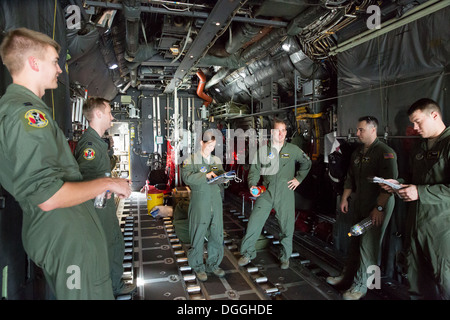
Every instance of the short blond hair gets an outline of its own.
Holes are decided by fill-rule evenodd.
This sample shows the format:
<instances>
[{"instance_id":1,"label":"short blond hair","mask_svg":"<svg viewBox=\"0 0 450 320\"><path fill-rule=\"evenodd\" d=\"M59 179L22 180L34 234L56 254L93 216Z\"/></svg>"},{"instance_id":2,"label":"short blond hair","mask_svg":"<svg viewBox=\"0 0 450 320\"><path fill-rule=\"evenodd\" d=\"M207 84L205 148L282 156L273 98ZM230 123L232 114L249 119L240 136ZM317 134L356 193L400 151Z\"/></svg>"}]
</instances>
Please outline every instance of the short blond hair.
<instances>
[{"instance_id":1,"label":"short blond hair","mask_svg":"<svg viewBox=\"0 0 450 320\"><path fill-rule=\"evenodd\" d=\"M51 38L43 33L25 28L18 28L7 32L0 46L0 55L4 64L12 75L19 73L24 67L24 62L28 55L35 55L39 58L44 58L45 49L49 46L54 47L58 54L61 48L59 44Z\"/></svg>"}]
</instances>

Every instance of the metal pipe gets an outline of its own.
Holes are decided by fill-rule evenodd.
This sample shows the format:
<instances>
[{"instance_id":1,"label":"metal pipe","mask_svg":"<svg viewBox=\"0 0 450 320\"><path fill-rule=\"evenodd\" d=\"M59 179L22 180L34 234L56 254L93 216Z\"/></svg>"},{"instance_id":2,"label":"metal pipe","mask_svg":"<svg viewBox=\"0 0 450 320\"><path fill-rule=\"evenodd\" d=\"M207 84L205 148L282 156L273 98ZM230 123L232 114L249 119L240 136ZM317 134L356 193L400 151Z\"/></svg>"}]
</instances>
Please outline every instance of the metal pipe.
<instances>
[{"instance_id":1,"label":"metal pipe","mask_svg":"<svg viewBox=\"0 0 450 320\"><path fill-rule=\"evenodd\" d=\"M156 100L157 102L157 135L160 136L161 136L161 120L160 115L161 117L160 108L160 97L158 96ZM162 155L162 146L161 144L157 144L157 147L159 155Z\"/></svg>"},{"instance_id":2,"label":"metal pipe","mask_svg":"<svg viewBox=\"0 0 450 320\"><path fill-rule=\"evenodd\" d=\"M173 15L197 18L207 19L210 14L206 12L190 11L173 11L161 8L154 7L150 6L141 6L141 11L148 13L154 13L166 15ZM256 18L251 18L238 16L232 17L232 21L251 23L261 25L271 26L276 27L284 27L288 26L288 23L283 21L271 20ZM100 7L110 9L119 10L123 9L122 5L118 3L105 2L95 1L85 1L85 4L89 6Z\"/></svg>"},{"instance_id":3,"label":"metal pipe","mask_svg":"<svg viewBox=\"0 0 450 320\"><path fill-rule=\"evenodd\" d=\"M154 97L152 98L153 108L153 116L152 114L153 120L153 139L154 149L153 147L154 152L157 152L156 138L157 130L156 112L156 98Z\"/></svg>"},{"instance_id":4,"label":"metal pipe","mask_svg":"<svg viewBox=\"0 0 450 320\"><path fill-rule=\"evenodd\" d=\"M175 87L174 90L174 131L172 140L174 151L174 157L173 162L174 160L175 180L175 186L179 186L178 177L178 173L179 169L178 165L179 145L179 136L178 119L179 115L178 114L178 104L177 87Z\"/></svg>"},{"instance_id":5,"label":"metal pipe","mask_svg":"<svg viewBox=\"0 0 450 320\"><path fill-rule=\"evenodd\" d=\"M433 13L450 5L450 0L430 0L414 8L400 17L392 19L380 25L379 29L368 30L350 39L349 39L330 49L329 54L334 55L341 53L361 44L378 37L404 25L417 20L432 13Z\"/></svg>"}]
</instances>

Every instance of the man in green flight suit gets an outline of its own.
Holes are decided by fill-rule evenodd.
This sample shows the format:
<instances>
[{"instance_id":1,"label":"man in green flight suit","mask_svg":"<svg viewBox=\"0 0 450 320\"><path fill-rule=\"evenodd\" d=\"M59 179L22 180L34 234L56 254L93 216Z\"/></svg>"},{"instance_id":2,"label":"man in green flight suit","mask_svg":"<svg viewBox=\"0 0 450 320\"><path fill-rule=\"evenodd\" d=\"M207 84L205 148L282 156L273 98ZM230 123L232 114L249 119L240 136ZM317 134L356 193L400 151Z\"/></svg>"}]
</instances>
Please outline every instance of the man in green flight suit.
<instances>
[{"instance_id":1,"label":"man in green flight suit","mask_svg":"<svg viewBox=\"0 0 450 320\"><path fill-rule=\"evenodd\" d=\"M222 187L220 184L208 184L208 180L218 176L224 172L221 161L217 156L211 155L216 145L216 140L212 129L205 131L201 142L200 140L201 149L192 155L184 161L181 170L182 181L191 187L191 197L189 207L189 231L191 243L191 247L188 252L188 262L200 281L207 281L207 273L214 273L217 277L222 277L226 274L219 266L222 261L224 253L223 242L223 212L221 191ZM203 261L204 245L204 240L206 236L208 240L206 266Z\"/></svg>"},{"instance_id":2,"label":"man in green flight suit","mask_svg":"<svg viewBox=\"0 0 450 320\"><path fill-rule=\"evenodd\" d=\"M58 84L57 78L62 72L58 63L60 46L48 36L30 29L20 28L7 32L0 47L0 54L12 77L13 83L8 86L6 92L0 100L0 162L3 166L0 172L0 183L19 203L23 211L22 237L24 249L32 260L42 269L49 285L57 299L114 299L110 277L105 234L93 206L88 200L109 189L122 197L128 197L131 193L131 188L125 179L102 178L90 181L84 181L63 132L52 118L52 111L41 99L47 89L56 89Z\"/></svg>"},{"instance_id":3,"label":"man in green flight suit","mask_svg":"<svg viewBox=\"0 0 450 320\"><path fill-rule=\"evenodd\" d=\"M311 167L311 161L307 155L298 147L285 141L287 133L285 122L275 118L272 133L272 141L265 147L260 147L256 156L256 163L252 163L248 177L248 185L250 190L256 186L262 176L264 185L267 191L258 196L248 222L246 233L242 241L240 251L242 255L238 262L239 266L244 266L257 256L255 245L259 237L272 208L276 210L276 217L280 226L280 243L282 248L280 254L281 268L286 270L289 266L289 259L292 253L292 243L295 225L295 204L294 191L306 177ZM296 163L300 163L299 171L295 172Z\"/></svg>"},{"instance_id":4,"label":"man in green flight suit","mask_svg":"<svg viewBox=\"0 0 450 320\"><path fill-rule=\"evenodd\" d=\"M111 123L113 119L109 102L105 99L97 97L89 97L83 107L83 114L89 124L89 126L78 142L74 152L74 156L77 161L84 180L91 180L111 175L111 170L110 157L108 151L108 143L102 139L105 131L111 127ZM114 296L117 296L131 293L136 290L136 285L125 283L122 278L123 274L124 244L124 240L119 225L116 213L117 210L114 199L114 195L108 192L105 208L96 208L97 213L105 232L107 238L109 262L111 271L111 277Z\"/></svg>"},{"instance_id":5,"label":"man in green flight suit","mask_svg":"<svg viewBox=\"0 0 450 320\"><path fill-rule=\"evenodd\" d=\"M410 184L402 184L402 188L396 192L404 201L409 203L407 219L407 241L405 245L407 254L409 291L411 299L435 299L450 300L450 294L450 140L450 128L445 125L442 119L441 108L433 99L423 98L413 103L408 111L409 118L415 129L423 139L411 153L411 171ZM403 179L390 181L396 183L404 183ZM389 186L383 185L386 190L394 192Z\"/></svg>"},{"instance_id":6,"label":"man in green flight suit","mask_svg":"<svg viewBox=\"0 0 450 320\"><path fill-rule=\"evenodd\" d=\"M343 295L344 300L358 300L365 296L368 289L367 282L370 272L369 266L378 266L378 259L384 234L391 217L395 203L394 197L369 179L375 176L387 179L397 178L398 174L397 157L393 149L388 146L377 138L378 120L370 115L358 119L357 136L362 144L352 153L349 168L345 182L343 194L341 198L340 208L343 213L349 212L349 198L354 191L355 198L353 204L353 223L357 223L370 216L375 227L370 229L358 239L352 239L346 265L347 272L340 276L327 278L327 282L334 285L339 284L347 274L353 273L352 266L359 266L356 270L356 275L352 274L353 284Z\"/></svg>"}]
</instances>

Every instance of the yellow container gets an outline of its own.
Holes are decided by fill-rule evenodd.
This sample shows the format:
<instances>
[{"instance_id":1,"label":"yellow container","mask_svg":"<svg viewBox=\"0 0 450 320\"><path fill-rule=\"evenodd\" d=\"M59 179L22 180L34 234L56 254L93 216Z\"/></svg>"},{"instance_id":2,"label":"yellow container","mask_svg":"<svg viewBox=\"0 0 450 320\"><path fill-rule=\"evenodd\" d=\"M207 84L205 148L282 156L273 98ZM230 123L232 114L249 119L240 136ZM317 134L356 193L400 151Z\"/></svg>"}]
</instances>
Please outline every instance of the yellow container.
<instances>
[{"instance_id":1,"label":"yellow container","mask_svg":"<svg viewBox=\"0 0 450 320\"><path fill-rule=\"evenodd\" d=\"M164 194L161 192L157 190L151 191L153 190L149 190L147 193L147 204L148 214L150 214L150 213L154 207L159 205L163 205L164 201Z\"/></svg>"}]
</instances>

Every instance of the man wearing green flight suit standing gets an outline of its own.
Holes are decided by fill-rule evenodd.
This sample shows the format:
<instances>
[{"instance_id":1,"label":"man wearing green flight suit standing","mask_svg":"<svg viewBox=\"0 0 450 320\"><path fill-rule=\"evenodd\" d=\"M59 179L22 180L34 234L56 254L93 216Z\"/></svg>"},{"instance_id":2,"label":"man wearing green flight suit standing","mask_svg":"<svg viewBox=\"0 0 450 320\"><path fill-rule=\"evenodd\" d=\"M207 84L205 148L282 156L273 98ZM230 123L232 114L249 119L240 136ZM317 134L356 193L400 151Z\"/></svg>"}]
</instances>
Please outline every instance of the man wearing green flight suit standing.
<instances>
[{"instance_id":1,"label":"man wearing green flight suit standing","mask_svg":"<svg viewBox=\"0 0 450 320\"><path fill-rule=\"evenodd\" d=\"M362 144L351 155L350 165L344 185L344 191L341 199L340 208L343 213L347 213L349 209L349 198L354 192L353 222L356 223L370 216L375 227L370 229L358 239L350 246L346 271L343 276L326 278L328 283L336 285L342 281L347 274L353 278L352 285L343 295L344 300L358 300L366 295L368 288L367 282L369 275L369 266L377 265L383 237L393 211L395 200L393 196L384 190L377 184L371 182L369 178L375 176L387 179L397 178L398 173L397 158L395 151L377 138L378 120L370 115L358 119L357 130L357 136ZM359 266L356 270L356 275L353 271L348 271L353 266Z\"/></svg>"},{"instance_id":2,"label":"man wearing green flight suit standing","mask_svg":"<svg viewBox=\"0 0 450 320\"><path fill-rule=\"evenodd\" d=\"M89 126L78 142L74 152L74 156L78 163L84 180L91 180L111 175L111 170L110 159L108 151L108 144L102 138L106 130L110 128L113 118L109 101L98 97L89 97L83 107L83 114L89 124ZM114 199L114 195L108 192L106 203L105 207L95 209L102 224L107 238L109 262L111 270L111 277L114 296L117 296L131 293L136 289L135 285L125 283L122 278L123 274L124 244L124 240L119 225L116 213L117 210Z\"/></svg>"},{"instance_id":3,"label":"man wearing green flight suit standing","mask_svg":"<svg viewBox=\"0 0 450 320\"><path fill-rule=\"evenodd\" d=\"M207 281L207 273L214 273L217 277L222 277L226 274L219 266L222 261L224 253L223 242L223 211L221 190L222 186L218 184L208 184L208 180L218 176L224 172L221 161L218 157L211 154L216 145L216 140L212 130L207 130L203 136L202 141L200 141L201 149L185 160L182 166L181 173L182 178L185 184L189 185L191 189L191 197L189 207L189 231L191 243L191 247L188 252L188 262L200 281ZM208 238L206 267L203 260L204 246L204 240L206 236Z\"/></svg>"},{"instance_id":4,"label":"man wearing green flight suit standing","mask_svg":"<svg viewBox=\"0 0 450 320\"><path fill-rule=\"evenodd\" d=\"M57 299L67 300L78 299L114 299L110 277L105 234L95 211L88 200L107 190L114 192L120 197L125 198L131 194L131 189L127 180L123 179L102 178L90 181L84 181L63 132L52 118L52 111L41 99L47 89L56 89L58 85L58 76L62 72L58 64L60 45L46 35L29 29L21 28L7 32L0 47L0 55L13 80L0 100L0 162L2 166L0 173L0 183L19 203L23 211L22 238L24 249L34 263L42 269L47 282Z\"/></svg>"},{"instance_id":5,"label":"man wearing green flight suit standing","mask_svg":"<svg viewBox=\"0 0 450 320\"><path fill-rule=\"evenodd\" d=\"M433 99L424 98L418 100L412 104L408 111L410 122L414 124L414 128L423 139L411 153L411 175L409 180L411 184L401 184L402 188L396 192L403 201L408 202L408 213L406 222L407 238L405 245L407 254L409 291L411 299L435 299L450 300L450 128L446 126L442 119L441 107ZM394 192L389 186L383 185L383 189ZM393 179L391 182L399 183ZM398 180L403 183L403 179Z\"/></svg>"},{"instance_id":6,"label":"man wearing green flight suit standing","mask_svg":"<svg viewBox=\"0 0 450 320\"><path fill-rule=\"evenodd\" d=\"M250 190L256 186L262 175L264 185L267 191L258 196L248 222L246 233L242 241L240 251L242 256L237 263L241 266L245 266L257 255L255 246L256 242L269 215L272 208L276 210L276 217L280 226L280 243L282 248L280 254L281 268L286 270L289 266L289 259L292 253L292 244L295 225L295 202L294 191L306 177L311 167L311 161L307 155L298 147L285 141L287 133L285 122L275 118L273 126L271 143L266 148L260 147L257 154L257 159L256 163L252 164L250 170L248 177L248 184ZM299 171L295 172L296 163L300 163Z\"/></svg>"}]
</instances>

